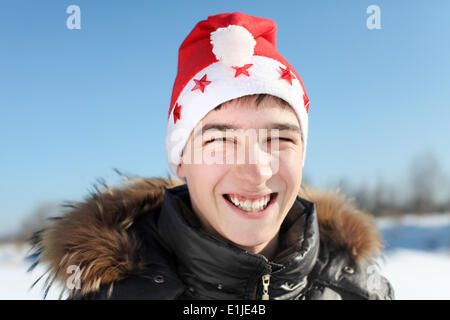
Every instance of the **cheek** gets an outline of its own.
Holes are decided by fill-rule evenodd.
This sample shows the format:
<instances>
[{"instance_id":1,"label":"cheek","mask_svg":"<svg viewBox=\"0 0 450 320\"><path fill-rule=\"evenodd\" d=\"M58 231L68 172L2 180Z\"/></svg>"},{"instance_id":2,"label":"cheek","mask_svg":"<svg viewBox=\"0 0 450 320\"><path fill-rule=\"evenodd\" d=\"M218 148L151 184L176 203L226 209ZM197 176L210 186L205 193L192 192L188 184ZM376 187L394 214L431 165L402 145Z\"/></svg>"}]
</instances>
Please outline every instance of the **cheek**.
<instances>
[{"instance_id":1,"label":"cheek","mask_svg":"<svg viewBox=\"0 0 450 320\"><path fill-rule=\"evenodd\" d=\"M301 183L302 175L302 162L303 164L302 154L294 150L287 150L279 153L279 163L278 174L283 180L286 184L286 188L288 192L291 190L297 193Z\"/></svg>"},{"instance_id":2,"label":"cheek","mask_svg":"<svg viewBox=\"0 0 450 320\"><path fill-rule=\"evenodd\" d=\"M217 226L217 222L221 219L217 216L218 210L216 210L218 205L217 186L219 185L227 171L226 166L214 165L190 165L186 172L186 178L188 187L193 210L200 219L204 228L214 233Z\"/></svg>"},{"instance_id":3,"label":"cheek","mask_svg":"<svg viewBox=\"0 0 450 320\"><path fill-rule=\"evenodd\" d=\"M210 202L216 188L217 184L219 184L223 177L226 173L227 169L225 165L221 165L193 164L185 167L185 171L187 183L189 188L189 192L200 202Z\"/></svg>"}]
</instances>

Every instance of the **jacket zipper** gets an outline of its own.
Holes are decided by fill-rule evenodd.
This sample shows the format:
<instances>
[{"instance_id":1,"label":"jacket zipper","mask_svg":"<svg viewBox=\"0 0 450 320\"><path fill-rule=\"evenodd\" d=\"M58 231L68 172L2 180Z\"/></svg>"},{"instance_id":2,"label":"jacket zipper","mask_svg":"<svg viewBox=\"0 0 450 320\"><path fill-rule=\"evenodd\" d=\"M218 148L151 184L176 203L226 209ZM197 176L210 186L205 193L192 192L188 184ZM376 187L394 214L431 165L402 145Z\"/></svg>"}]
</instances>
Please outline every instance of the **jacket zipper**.
<instances>
[{"instance_id":1,"label":"jacket zipper","mask_svg":"<svg viewBox=\"0 0 450 320\"><path fill-rule=\"evenodd\" d=\"M270 274L266 274L262 276L262 288L263 286L262 298L260 299L265 300L269 300L269 293L268 293L270 281Z\"/></svg>"}]
</instances>

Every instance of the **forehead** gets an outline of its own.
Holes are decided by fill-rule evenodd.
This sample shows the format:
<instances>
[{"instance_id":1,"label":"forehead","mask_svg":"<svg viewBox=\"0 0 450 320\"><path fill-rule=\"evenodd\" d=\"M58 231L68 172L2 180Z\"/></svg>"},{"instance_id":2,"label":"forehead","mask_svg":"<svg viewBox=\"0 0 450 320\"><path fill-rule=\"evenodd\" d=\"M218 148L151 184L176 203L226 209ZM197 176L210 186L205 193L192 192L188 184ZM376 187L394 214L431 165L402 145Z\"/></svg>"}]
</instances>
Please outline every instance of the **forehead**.
<instances>
[{"instance_id":1,"label":"forehead","mask_svg":"<svg viewBox=\"0 0 450 320\"><path fill-rule=\"evenodd\" d=\"M257 104L255 99L248 100L234 100L224 103L219 107L211 111L202 119L202 123L205 124L212 122L216 123L231 124L243 128L264 128L270 123L277 121L294 124L299 126L299 122L296 113L290 106L281 104L277 100L271 99L264 99L261 103Z\"/></svg>"}]
</instances>

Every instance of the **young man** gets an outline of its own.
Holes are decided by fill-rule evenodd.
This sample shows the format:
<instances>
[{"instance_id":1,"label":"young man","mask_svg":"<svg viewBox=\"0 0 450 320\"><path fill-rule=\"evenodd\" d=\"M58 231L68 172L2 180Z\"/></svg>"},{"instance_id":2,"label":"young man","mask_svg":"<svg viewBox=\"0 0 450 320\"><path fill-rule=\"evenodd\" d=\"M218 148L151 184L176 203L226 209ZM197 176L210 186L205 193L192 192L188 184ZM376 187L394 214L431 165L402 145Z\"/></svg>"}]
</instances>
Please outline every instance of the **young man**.
<instances>
[{"instance_id":1,"label":"young man","mask_svg":"<svg viewBox=\"0 0 450 320\"><path fill-rule=\"evenodd\" d=\"M393 291L387 280L378 274L373 263L380 250L381 242L375 227L369 216L358 210L342 196L300 188L307 142L309 101L299 76L275 47L276 25L272 20L236 13L226 13L208 17L195 27L180 47L178 71L174 86L167 128L166 147L169 163L174 173L185 182L161 179L136 179L125 187L98 192L84 202L75 204L69 212L33 238L41 261L50 264L50 279L58 279L73 298L82 299L392 299Z\"/></svg>"}]
</instances>

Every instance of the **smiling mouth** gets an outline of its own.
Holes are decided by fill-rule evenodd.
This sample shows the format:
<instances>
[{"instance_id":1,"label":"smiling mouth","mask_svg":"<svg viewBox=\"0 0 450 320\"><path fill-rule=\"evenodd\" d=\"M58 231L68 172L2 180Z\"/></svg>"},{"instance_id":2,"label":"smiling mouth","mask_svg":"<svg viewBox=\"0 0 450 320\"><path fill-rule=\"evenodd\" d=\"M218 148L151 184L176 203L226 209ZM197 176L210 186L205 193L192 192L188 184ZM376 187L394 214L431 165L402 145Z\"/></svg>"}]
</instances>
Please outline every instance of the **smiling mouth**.
<instances>
[{"instance_id":1,"label":"smiling mouth","mask_svg":"<svg viewBox=\"0 0 450 320\"><path fill-rule=\"evenodd\" d=\"M278 194L279 193L271 193L264 196L258 198L254 198L250 199L239 195L233 194L224 194L223 197L229 202L236 207L244 211L249 212L257 212L265 210L268 206L274 202Z\"/></svg>"}]
</instances>

